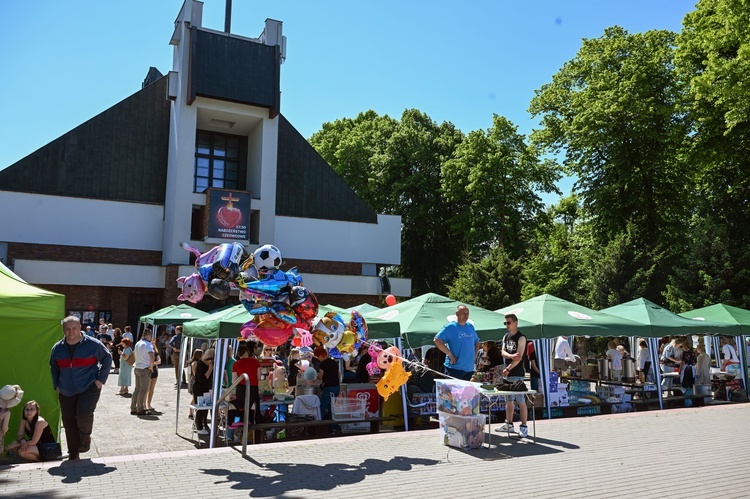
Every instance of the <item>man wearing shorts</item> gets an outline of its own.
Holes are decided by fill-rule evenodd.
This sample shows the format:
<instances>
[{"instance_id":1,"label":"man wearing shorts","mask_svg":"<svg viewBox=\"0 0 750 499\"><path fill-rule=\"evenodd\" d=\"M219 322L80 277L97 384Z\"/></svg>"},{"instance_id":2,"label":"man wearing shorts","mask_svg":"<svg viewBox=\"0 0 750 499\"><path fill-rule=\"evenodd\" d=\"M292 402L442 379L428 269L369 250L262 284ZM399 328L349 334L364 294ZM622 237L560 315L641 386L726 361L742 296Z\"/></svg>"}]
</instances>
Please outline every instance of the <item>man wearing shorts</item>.
<instances>
[{"instance_id":1,"label":"man wearing shorts","mask_svg":"<svg viewBox=\"0 0 750 499\"><path fill-rule=\"evenodd\" d=\"M525 376L524 365L527 339L518 329L518 320L515 314L506 314L504 324L509 331L504 335L502 342L502 355L506 365L501 375L510 382L523 381ZM528 411L524 393L517 395L505 395L506 405L506 423L495 431L502 432L515 432L513 424L514 402L518 404L521 417L520 436L524 438L528 436L527 422L528 418Z\"/></svg>"}]
</instances>

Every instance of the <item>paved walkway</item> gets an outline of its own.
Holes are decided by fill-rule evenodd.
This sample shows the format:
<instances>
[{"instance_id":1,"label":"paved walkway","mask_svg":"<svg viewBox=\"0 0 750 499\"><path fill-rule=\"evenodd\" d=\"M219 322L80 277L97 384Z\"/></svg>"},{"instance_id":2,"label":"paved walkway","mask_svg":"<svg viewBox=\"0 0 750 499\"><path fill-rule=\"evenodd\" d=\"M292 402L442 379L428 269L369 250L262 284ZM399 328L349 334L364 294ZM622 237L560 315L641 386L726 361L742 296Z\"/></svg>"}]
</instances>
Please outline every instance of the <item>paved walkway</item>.
<instances>
[{"instance_id":1,"label":"paved walkway","mask_svg":"<svg viewBox=\"0 0 750 499\"><path fill-rule=\"evenodd\" d=\"M492 447L464 452L441 445L436 430L392 433L248 446L248 459L241 457L241 448L199 449L189 439L189 420L183 421L184 437L175 435L173 379L165 368L156 390L163 415L144 419L129 415L129 401L115 395L111 382L107 385L97 412L92 451L82 461L0 466L0 496L61 498L127 495L173 497L290 497L360 498L397 496L412 498L496 497L508 493L518 497L723 497L749 497L750 434L748 428L750 405L743 404L541 421L537 422L538 443L494 434L489 439Z\"/></svg>"}]
</instances>

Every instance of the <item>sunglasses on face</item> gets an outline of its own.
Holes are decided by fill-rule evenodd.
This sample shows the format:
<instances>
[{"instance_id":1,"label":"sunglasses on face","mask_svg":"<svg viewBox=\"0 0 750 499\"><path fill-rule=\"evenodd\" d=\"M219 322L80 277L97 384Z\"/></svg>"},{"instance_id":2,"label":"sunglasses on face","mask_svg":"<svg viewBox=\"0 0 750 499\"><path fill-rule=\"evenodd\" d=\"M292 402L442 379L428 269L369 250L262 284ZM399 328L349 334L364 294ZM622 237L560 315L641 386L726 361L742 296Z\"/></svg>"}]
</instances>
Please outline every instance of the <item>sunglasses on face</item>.
<instances>
[{"instance_id":1,"label":"sunglasses on face","mask_svg":"<svg viewBox=\"0 0 750 499\"><path fill-rule=\"evenodd\" d=\"M508 326L506 325L509 325L513 323L510 321L505 321L504 324L504 325Z\"/></svg>"}]
</instances>

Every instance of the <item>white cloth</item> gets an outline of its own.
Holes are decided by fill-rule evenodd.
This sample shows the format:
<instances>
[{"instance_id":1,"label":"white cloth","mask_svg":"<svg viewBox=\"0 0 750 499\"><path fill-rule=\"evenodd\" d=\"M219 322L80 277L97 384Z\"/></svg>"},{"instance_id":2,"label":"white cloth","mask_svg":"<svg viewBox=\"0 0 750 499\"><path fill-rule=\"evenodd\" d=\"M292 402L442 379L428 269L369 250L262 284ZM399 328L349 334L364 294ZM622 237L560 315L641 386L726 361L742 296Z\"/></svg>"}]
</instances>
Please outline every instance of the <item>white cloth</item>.
<instances>
[{"instance_id":1,"label":"white cloth","mask_svg":"<svg viewBox=\"0 0 750 499\"><path fill-rule=\"evenodd\" d=\"M645 348L641 348L638 354L638 369L642 371L645 367L645 363L651 360L650 357L650 352L648 348L647 347Z\"/></svg>"},{"instance_id":2,"label":"white cloth","mask_svg":"<svg viewBox=\"0 0 750 499\"><path fill-rule=\"evenodd\" d=\"M135 361L134 368L145 369L149 368L151 364L149 353L153 353L154 352L152 344L149 342L144 340L140 340L136 343L135 350Z\"/></svg>"},{"instance_id":3,"label":"white cloth","mask_svg":"<svg viewBox=\"0 0 750 499\"><path fill-rule=\"evenodd\" d=\"M131 332L124 332L122 336L123 338L127 338L131 341L131 345L132 343L134 338Z\"/></svg>"},{"instance_id":4,"label":"white cloth","mask_svg":"<svg viewBox=\"0 0 750 499\"><path fill-rule=\"evenodd\" d=\"M622 355L620 351L616 349L610 349L606 351L606 355L612 360L612 370L622 370Z\"/></svg>"},{"instance_id":5,"label":"white cloth","mask_svg":"<svg viewBox=\"0 0 750 499\"><path fill-rule=\"evenodd\" d=\"M321 420L320 405L320 398L316 395L298 395L295 399L292 409L293 414L302 415L313 415L316 420Z\"/></svg>"},{"instance_id":6,"label":"white cloth","mask_svg":"<svg viewBox=\"0 0 750 499\"><path fill-rule=\"evenodd\" d=\"M573 359L573 353L568 341L565 337L558 337L557 343L555 349L555 359Z\"/></svg>"},{"instance_id":7,"label":"white cloth","mask_svg":"<svg viewBox=\"0 0 750 499\"><path fill-rule=\"evenodd\" d=\"M722 348L722 359L728 361L735 362L739 362L735 349L729 344L725 344Z\"/></svg>"}]
</instances>

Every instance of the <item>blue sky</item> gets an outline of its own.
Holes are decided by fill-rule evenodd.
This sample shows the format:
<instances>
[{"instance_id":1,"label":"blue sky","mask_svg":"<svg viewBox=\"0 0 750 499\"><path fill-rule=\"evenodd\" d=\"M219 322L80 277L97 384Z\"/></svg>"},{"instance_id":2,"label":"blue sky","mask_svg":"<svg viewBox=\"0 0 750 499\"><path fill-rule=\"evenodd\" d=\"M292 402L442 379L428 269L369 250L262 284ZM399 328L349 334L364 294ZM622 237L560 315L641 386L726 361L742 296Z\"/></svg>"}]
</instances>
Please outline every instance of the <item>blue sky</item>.
<instances>
[{"instance_id":1,"label":"blue sky","mask_svg":"<svg viewBox=\"0 0 750 499\"><path fill-rule=\"evenodd\" d=\"M321 128L322 123L372 110L398 118L406 108L418 108L437 122L450 121L465 133L490 127L493 113L505 116L518 125L520 133L529 134L536 124L526 112L536 89L550 81L553 74L580 49L582 38L600 37L607 26L620 25L632 33L662 28L679 32L684 15L694 9L695 0L603 0L535 1L351 0L347 1L233 0L232 33L256 38L262 31L265 18L281 19L287 40L287 59L281 71L282 112L306 138ZM168 44L182 0L0 0L0 55L0 169L6 167L139 90L150 65L166 73L172 66L172 47ZM205 0L203 26L223 31L225 0ZM570 180L560 184L567 195Z\"/></svg>"}]
</instances>

